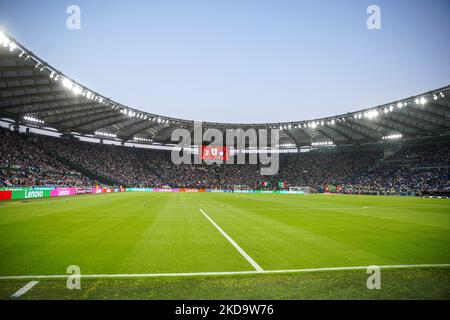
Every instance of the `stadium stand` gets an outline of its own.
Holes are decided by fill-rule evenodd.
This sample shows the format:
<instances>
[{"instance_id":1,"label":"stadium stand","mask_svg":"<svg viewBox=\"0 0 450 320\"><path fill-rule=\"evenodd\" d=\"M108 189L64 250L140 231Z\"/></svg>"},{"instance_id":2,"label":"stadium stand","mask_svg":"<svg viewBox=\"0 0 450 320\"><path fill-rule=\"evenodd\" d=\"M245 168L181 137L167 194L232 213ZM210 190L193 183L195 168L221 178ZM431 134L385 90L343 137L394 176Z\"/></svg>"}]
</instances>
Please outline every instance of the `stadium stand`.
<instances>
[{"instance_id":1,"label":"stadium stand","mask_svg":"<svg viewBox=\"0 0 450 320\"><path fill-rule=\"evenodd\" d=\"M159 187L163 186L197 188L226 188L231 185L244 185L254 189L279 189L278 182L283 182L286 188L291 185L309 186L320 191L327 185L342 186L341 192L347 192L367 194L381 194L418 193L426 191L450 191L449 173L450 145L449 141L431 142L423 142L415 144L406 144L388 157L384 157L383 146L366 147L332 148L304 153L280 154L280 170L276 176L261 176L259 173L260 165L175 165L171 160L169 151L156 150L100 144L40 135L19 133L1 128L1 170L0 183L5 186L42 185L73 186L86 186L95 184L97 180L110 185L133 187Z\"/></svg>"},{"instance_id":2,"label":"stadium stand","mask_svg":"<svg viewBox=\"0 0 450 320\"><path fill-rule=\"evenodd\" d=\"M0 128L0 184L4 186L41 186L45 185L50 186L81 186L92 185L93 181L72 168L68 167L56 159L48 155L35 145L31 140L36 140L38 137L30 137L22 135Z\"/></svg>"},{"instance_id":3,"label":"stadium stand","mask_svg":"<svg viewBox=\"0 0 450 320\"><path fill-rule=\"evenodd\" d=\"M162 184L161 180L146 167L139 157L139 153L128 148L123 148L111 145L82 142L75 139L61 139L53 137L36 136L36 143L42 148L53 154L56 154L65 161L86 174L91 176L95 175L106 184L111 184L138 187L144 187L160 185Z\"/></svg>"},{"instance_id":4,"label":"stadium stand","mask_svg":"<svg viewBox=\"0 0 450 320\"><path fill-rule=\"evenodd\" d=\"M449 174L450 164L450 146L448 142L439 142L441 143L421 144L402 147L399 151L390 157L384 160L375 168L357 178L354 182L355 188L363 193L384 193L389 194L406 193L426 191L446 191L450 190Z\"/></svg>"}]
</instances>

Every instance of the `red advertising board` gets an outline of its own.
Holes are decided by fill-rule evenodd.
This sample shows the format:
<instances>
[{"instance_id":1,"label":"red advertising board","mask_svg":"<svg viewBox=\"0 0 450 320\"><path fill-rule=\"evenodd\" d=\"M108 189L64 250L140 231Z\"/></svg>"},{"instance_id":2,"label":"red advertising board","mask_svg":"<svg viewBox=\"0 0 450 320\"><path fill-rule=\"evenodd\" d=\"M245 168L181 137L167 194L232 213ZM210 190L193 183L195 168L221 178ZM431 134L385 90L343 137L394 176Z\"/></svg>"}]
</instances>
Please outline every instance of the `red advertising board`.
<instances>
[{"instance_id":1,"label":"red advertising board","mask_svg":"<svg viewBox=\"0 0 450 320\"><path fill-rule=\"evenodd\" d=\"M8 190L4 191L0 191L0 201L5 200L9 200L11 199L12 191Z\"/></svg>"},{"instance_id":2,"label":"red advertising board","mask_svg":"<svg viewBox=\"0 0 450 320\"><path fill-rule=\"evenodd\" d=\"M228 160L228 147L224 146L218 146L202 145L201 148L201 159L206 160L220 160L224 161Z\"/></svg>"}]
</instances>

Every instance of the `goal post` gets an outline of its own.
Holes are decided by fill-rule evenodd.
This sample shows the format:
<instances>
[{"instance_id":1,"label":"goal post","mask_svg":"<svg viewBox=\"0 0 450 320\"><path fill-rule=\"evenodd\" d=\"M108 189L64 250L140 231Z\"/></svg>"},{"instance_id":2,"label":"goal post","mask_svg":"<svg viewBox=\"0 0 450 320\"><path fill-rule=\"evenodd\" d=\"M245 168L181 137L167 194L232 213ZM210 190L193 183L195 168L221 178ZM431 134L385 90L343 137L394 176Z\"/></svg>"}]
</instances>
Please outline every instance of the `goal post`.
<instances>
[{"instance_id":1,"label":"goal post","mask_svg":"<svg viewBox=\"0 0 450 320\"><path fill-rule=\"evenodd\" d=\"M251 190L251 188L249 186L245 185L229 185L227 186L228 190L233 190L235 192L245 192L249 190Z\"/></svg>"},{"instance_id":2,"label":"goal post","mask_svg":"<svg viewBox=\"0 0 450 320\"><path fill-rule=\"evenodd\" d=\"M307 195L311 193L311 189L310 187L300 186L290 186L289 189L289 193L294 194L303 194Z\"/></svg>"}]
</instances>

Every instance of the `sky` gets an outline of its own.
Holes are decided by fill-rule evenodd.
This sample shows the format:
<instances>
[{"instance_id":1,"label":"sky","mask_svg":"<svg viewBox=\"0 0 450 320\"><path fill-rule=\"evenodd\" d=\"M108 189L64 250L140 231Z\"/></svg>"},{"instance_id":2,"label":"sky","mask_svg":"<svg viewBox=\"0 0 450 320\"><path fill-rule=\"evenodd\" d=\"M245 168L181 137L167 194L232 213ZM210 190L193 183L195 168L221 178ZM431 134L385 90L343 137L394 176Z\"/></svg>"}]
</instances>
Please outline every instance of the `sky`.
<instances>
[{"instance_id":1,"label":"sky","mask_svg":"<svg viewBox=\"0 0 450 320\"><path fill-rule=\"evenodd\" d=\"M85 86L124 105L157 114L188 119L218 122L254 123L308 120L372 107L445 86L450 84L450 0L356 0L352 1L334 0L297 1L279 0L141 0L0 0L0 28L45 61ZM381 13L381 29L369 30L366 23L368 17L367 8L373 4L378 5ZM81 29L72 30L67 28L66 22L70 15L66 11L71 4L80 7Z\"/></svg>"}]
</instances>

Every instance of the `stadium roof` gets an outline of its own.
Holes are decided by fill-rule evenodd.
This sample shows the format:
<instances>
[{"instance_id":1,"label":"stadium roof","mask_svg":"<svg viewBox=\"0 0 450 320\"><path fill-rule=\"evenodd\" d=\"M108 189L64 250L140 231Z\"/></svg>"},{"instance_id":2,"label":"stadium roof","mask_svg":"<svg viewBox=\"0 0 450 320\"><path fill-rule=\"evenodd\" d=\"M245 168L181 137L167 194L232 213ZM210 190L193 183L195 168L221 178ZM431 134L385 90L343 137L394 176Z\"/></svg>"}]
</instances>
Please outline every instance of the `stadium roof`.
<instances>
[{"instance_id":1,"label":"stadium roof","mask_svg":"<svg viewBox=\"0 0 450 320\"><path fill-rule=\"evenodd\" d=\"M171 132L177 128L186 128L193 131L193 120L173 118L141 111L112 100L78 83L35 55L15 40L0 31L0 119L6 121L31 127L52 128L62 133L68 133L83 136L147 144L171 144ZM278 123L223 123L203 122L203 128L230 129L280 129L280 148L286 148L332 144L337 145L351 145L378 142L402 137L407 138L450 134L450 84L448 86L382 105L344 114L330 116L325 118Z\"/></svg>"}]
</instances>

